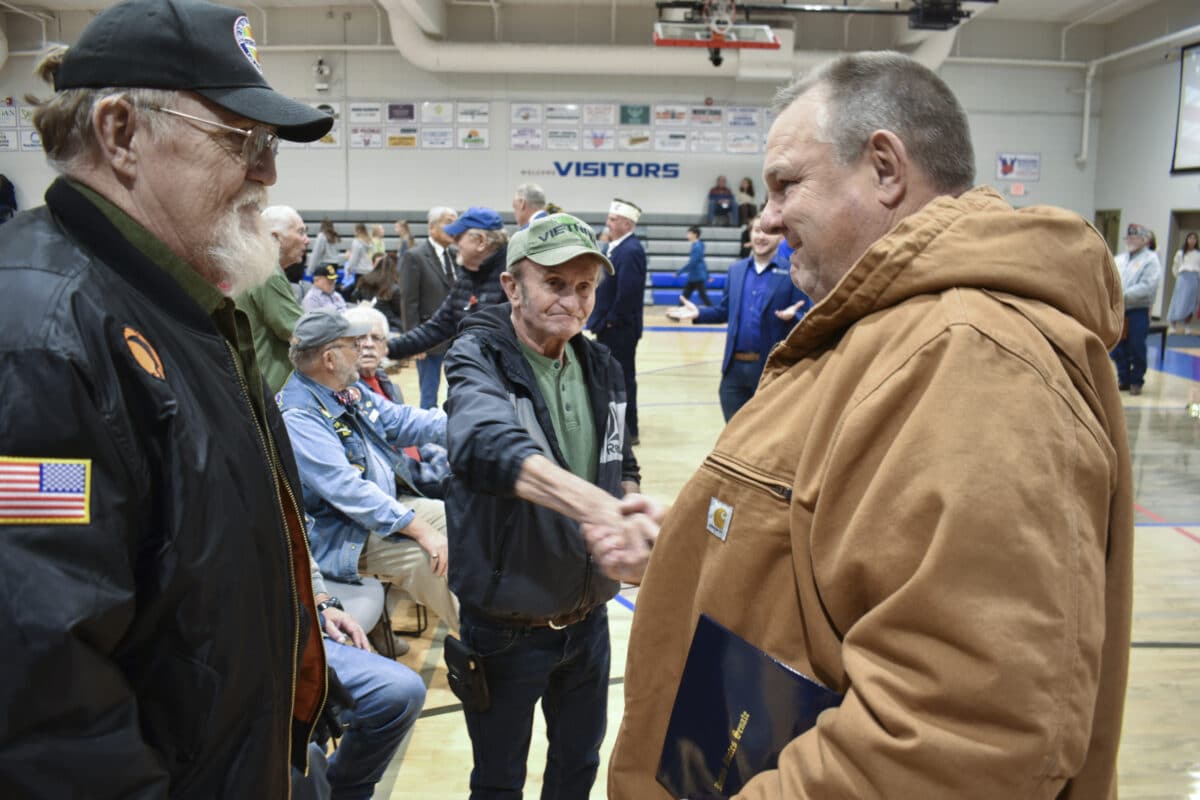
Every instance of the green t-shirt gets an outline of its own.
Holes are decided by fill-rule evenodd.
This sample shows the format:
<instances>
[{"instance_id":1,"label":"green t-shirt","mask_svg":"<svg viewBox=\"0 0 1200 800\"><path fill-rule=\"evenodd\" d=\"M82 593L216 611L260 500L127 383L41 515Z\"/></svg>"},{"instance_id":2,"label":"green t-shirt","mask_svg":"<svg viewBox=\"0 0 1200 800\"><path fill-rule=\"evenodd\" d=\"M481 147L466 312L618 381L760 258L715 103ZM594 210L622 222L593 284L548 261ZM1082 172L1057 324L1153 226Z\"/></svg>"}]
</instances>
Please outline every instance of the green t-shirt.
<instances>
[{"instance_id":1,"label":"green t-shirt","mask_svg":"<svg viewBox=\"0 0 1200 800\"><path fill-rule=\"evenodd\" d=\"M540 391L548 407L557 441L571 472L591 483L595 483L598 469L598 444L592 409L582 369L570 345L566 346L562 360L550 359L533 350L523 342L519 342L522 352L533 370Z\"/></svg>"}]
</instances>

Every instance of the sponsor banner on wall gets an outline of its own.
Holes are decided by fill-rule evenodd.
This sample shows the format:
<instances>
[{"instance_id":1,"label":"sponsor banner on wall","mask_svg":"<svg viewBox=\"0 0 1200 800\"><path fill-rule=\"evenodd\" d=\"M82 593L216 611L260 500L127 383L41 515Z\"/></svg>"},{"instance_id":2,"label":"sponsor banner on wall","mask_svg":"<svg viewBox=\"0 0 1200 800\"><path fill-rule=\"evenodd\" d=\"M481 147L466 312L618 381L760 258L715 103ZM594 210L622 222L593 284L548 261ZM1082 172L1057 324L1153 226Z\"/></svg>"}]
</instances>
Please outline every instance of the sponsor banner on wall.
<instances>
[{"instance_id":1,"label":"sponsor banner on wall","mask_svg":"<svg viewBox=\"0 0 1200 800\"><path fill-rule=\"evenodd\" d=\"M378 149L383 147L384 129L382 125L353 125L349 125L349 144L352 149Z\"/></svg>"},{"instance_id":2,"label":"sponsor banner on wall","mask_svg":"<svg viewBox=\"0 0 1200 800\"><path fill-rule=\"evenodd\" d=\"M690 110L690 123L695 126L714 127L718 127L722 125L724 119L723 108L712 106L693 106Z\"/></svg>"},{"instance_id":3,"label":"sponsor banner on wall","mask_svg":"<svg viewBox=\"0 0 1200 800\"><path fill-rule=\"evenodd\" d=\"M409 126L390 126L387 128L386 143L386 147L390 149L411 149L419 147L419 128L414 125Z\"/></svg>"},{"instance_id":4,"label":"sponsor banner on wall","mask_svg":"<svg viewBox=\"0 0 1200 800\"><path fill-rule=\"evenodd\" d=\"M510 129L510 145L512 150L542 150L544 145L543 132L541 128L531 127L515 127Z\"/></svg>"},{"instance_id":5,"label":"sponsor banner on wall","mask_svg":"<svg viewBox=\"0 0 1200 800\"><path fill-rule=\"evenodd\" d=\"M421 137L421 147L425 149L453 149L455 141L454 136L454 129L447 127L422 127L420 131Z\"/></svg>"},{"instance_id":6,"label":"sponsor banner on wall","mask_svg":"<svg viewBox=\"0 0 1200 800\"><path fill-rule=\"evenodd\" d=\"M335 125L331 130L318 140L309 143L309 148L320 149L331 149L341 147L342 138L340 126Z\"/></svg>"},{"instance_id":7,"label":"sponsor banner on wall","mask_svg":"<svg viewBox=\"0 0 1200 800\"><path fill-rule=\"evenodd\" d=\"M42 144L40 135L36 129L24 128L19 130L20 136L20 149L23 151L42 151Z\"/></svg>"},{"instance_id":8,"label":"sponsor banner on wall","mask_svg":"<svg viewBox=\"0 0 1200 800\"><path fill-rule=\"evenodd\" d=\"M32 128L34 127L33 116L35 109L33 106L17 106L19 126Z\"/></svg>"},{"instance_id":9,"label":"sponsor banner on wall","mask_svg":"<svg viewBox=\"0 0 1200 800\"><path fill-rule=\"evenodd\" d=\"M655 130L655 150L662 152L686 152L688 147L689 133L685 130Z\"/></svg>"},{"instance_id":10,"label":"sponsor banner on wall","mask_svg":"<svg viewBox=\"0 0 1200 800\"><path fill-rule=\"evenodd\" d=\"M602 127L615 125L617 118L617 108L615 104L604 103L582 104L581 120L583 125Z\"/></svg>"},{"instance_id":11,"label":"sponsor banner on wall","mask_svg":"<svg viewBox=\"0 0 1200 800\"><path fill-rule=\"evenodd\" d=\"M760 128L762 124L762 109L755 107L738 107L729 107L725 109L725 123L728 128Z\"/></svg>"},{"instance_id":12,"label":"sponsor banner on wall","mask_svg":"<svg viewBox=\"0 0 1200 800\"><path fill-rule=\"evenodd\" d=\"M567 125L576 125L580 122L582 114L581 106L578 104L563 104L546 104L544 117L546 124Z\"/></svg>"},{"instance_id":13,"label":"sponsor banner on wall","mask_svg":"<svg viewBox=\"0 0 1200 800\"><path fill-rule=\"evenodd\" d=\"M0 129L0 152L17 152L20 148L20 142L18 130L13 129Z\"/></svg>"},{"instance_id":14,"label":"sponsor banner on wall","mask_svg":"<svg viewBox=\"0 0 1200 800\"><path fill-rule=\"evenodd\" d=\"M756 131L726 132L725 147L726 152L734 154L754 154L760 152L761 134Z\"/></svg>"},{"instance_id":15,"label":"sponsor banner on wall","mask_svg":"<svg viewBox=\"0 0 1200 800\"><path fill-rule=\"evenodd\" d=\"M580 150L580 131L577 129L564 129L548 128L545 132L545 141L547 149L554 150Z\"/></svg>"},{"instance_id":16,"label":"sponsor banner on wall","mask_svg":"<svg viewBox=\"0 0 1200 800\"><path fill-rule=\"evenodd\" d=\"M723 152L723 133L720 131L691 131L689 141L689 150L693 153L719 153Z\"/></svg>"},{"instance_id":17,"label":"sponsor banner on wall","mask_svg":"<svg viewBox=\"0 0 1200 800\"><path fill-rule=\"evenodd\" d=\"M650 150L652 147L652 138L651 129L647 128L627 128L619 131L619 145L621 150Z\"/></svg>"},{"instance_id":18,"label":"sponsor banner on wall","mask_svg":"<svg viewBox=\"0 0 1200 800\"><path fill-rule=\"evenodd\" d=\"M485 127L476 126L465 128L458 128L457 133L457 143L459 148L464 149L487 149L489 146L489 129Z\"/></svg>"},{"instance_id":19,"label":"sponsor banner on wall","mask_svg":"<svg viewBox=\"0 0 1200 800\"><path fill-rule=\"evenodd\" d=\"M18 108L14 106L0 106L0 128L14 128L18 127L19 113Z\"/></svg>"},{"instance_id":20,"label":"sponsor banner on wall","mask_svg":"<svg viewBox=\"0 0 1200 800\"><path fill-rule=\"evenodd\" d=\"M359 124L373 124L382 122L383 110L383 104L372 102L353 102L348 105L349 121L350 125Z\"/></svg>"},{"instance_id":21,"label":"sponsor banner on wall","mask_svg":"<svg viewBox=\"0 0 1200 800\"><path fill-rule=\"evenodd\" d=\"M641 104L621 104L620 109L620 125L627 126L645 126L650 124L651 119L650 106Z\"/></svg>"},{"instance_id":22,"label":"sponsor banner on wall","mask_svg":"<svg viewBox=\"0 0 1200 800\"><path fill-rule=\"evenodd\" d=\"M996 179L999 180L1036 182L1040 180L1040 153L1024 153L998 152L996 158Z\"/></svg>"},{"instance_id":23,"label":"sponsor banner on wall","mask_svg":"<svg viewBox=\"0 0 1200 800\"><path fill-rule=\"evenodd\" d=\"M426 101L421 103L421 123L428 124L442 125L453 123L454 119L454 103L447 101Z\"/></svg>"},{"instance_id":24,"label":"sponsor banner on wall","mask_svg":"<svg viewBox=\"0 0 1200 800\"><path fill-rule=\"evenodd\" d=\"M510 107L511 115L511 122L514 124L527 125L533 125L540 124L543 118L542 114L543 110L542 104L538 103L519 103L513 102Z\"/></svg>"},{"instance_id":25,"label":"sponsor banner on wall","mask_svg":"<svg viewBox=\"0 0 1200 800\"><path fill-rule=\"evenodd\" d=\"M686 126L689 114L687 106L682 104L656 104L654 111L654 124L660 126Z\"/></svg>"},{"instance_id":26,"label":"sponsor banner on wall","mask_svg":"<svg viewBox=\"0 0 1200 800\"><path fill-rule=\"evenodd\" d=\"M593 129L589 128L582 131L581 136L581 149L587 151L610 151L615 149L615 144L616 138L614 129Z\"/></svg>"},{"instance_id":27,"label":"sponsor banner on wall","mask_svg":"<svg viewBox=\"0 0 1200 800\"><path fill-rule=\"evenodd\" d=\"M486 126L490 118L490 103L486 101L458 101L457 106L457 120L459 124L470 125L479 125Z\"/></svg>"},{"instance_id":28,"label":"sponsor banner on wall","mask_svg":"<svg viewBox=\"0 0 1200 800\"><path fill-rule=\"evenodd\" d=\"M397 103L387 103L387 120L390 122L416 122L416 107L414 103L397 102Z\"/></svg>"}]
</instances>

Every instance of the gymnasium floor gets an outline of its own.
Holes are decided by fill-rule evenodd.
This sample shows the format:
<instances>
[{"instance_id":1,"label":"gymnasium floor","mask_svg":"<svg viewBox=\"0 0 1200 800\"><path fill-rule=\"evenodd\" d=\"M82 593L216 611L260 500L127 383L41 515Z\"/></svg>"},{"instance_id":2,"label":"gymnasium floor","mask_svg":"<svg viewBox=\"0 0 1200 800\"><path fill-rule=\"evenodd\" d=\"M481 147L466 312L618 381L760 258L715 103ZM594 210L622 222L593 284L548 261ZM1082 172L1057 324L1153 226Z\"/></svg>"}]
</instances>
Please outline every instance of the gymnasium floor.
<instances>
[{"instance_id":1,"label":"gymnasium floor","mask_svg":"<svg viewBox=\"0 0 1200 800\"><path fill-rule=\"evenodd\" d=\"M1137 513L1133 647L1120 766L1122 800L1200 800L1200 597L1200 417L1189 414L1189 403L1200 411L1200 337L1171 337L1162 371L1158 369L1157 337L1152 337L1151 366L1143 396L1125 398L1133 459ZM678 326L662 318L662 308L647 308L647 331L638 352L639 396L642 444L637 451L644 477L643 491L669 503L709 450L722 423L717 394L724 327ZM447 687L441 649L445 628L435 623L400 661L420 672L429 688L424 714L378 788L376 797L397 800L462 800L467 797L472 751L457 701ZM607 758L623 708L622 679L636 589L628 589L609 605L613 647L612 684L609 705L609 735L602 750L604 761L592 798L604 798ZM544 761L544 733L537 714L525 797L538 798ZM398 377L406 398L417 398L416 369L405 369Z\"/></svg>"}]
</instances>

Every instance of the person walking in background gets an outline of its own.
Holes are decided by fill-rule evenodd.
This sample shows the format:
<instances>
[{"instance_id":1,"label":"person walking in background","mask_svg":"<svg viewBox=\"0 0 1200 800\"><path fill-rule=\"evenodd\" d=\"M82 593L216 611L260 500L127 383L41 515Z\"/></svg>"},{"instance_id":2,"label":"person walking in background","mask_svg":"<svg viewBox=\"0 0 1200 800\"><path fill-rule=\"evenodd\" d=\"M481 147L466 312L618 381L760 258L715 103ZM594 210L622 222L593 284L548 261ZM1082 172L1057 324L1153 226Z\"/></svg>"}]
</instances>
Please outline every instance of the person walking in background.
<instances>
[{"instance_id":1,"label":"person walking in background","mask_svg":"<svg viewBox=\"0 0 1200 800\"><path fill-rule=\"evenodd\" d=\"M642 334L644 313L644 296L647 262L645 249L634 232L642 211L639 207L625 200L613 199L605 225L612 239L605 253L615 269L615 275L601 282L596 291L594 307L586 327L596 335L597 340L608 347L623 368L627 401L626 420L629 438L634 445L639 444L639 424L637 407L636 350Z\"/></svg>"},{"instance_id":2,"label":"person walking in background","mask_svg":"<svg viewBox=\"0 0 1200 800\"><path fill-rule=\"evenodd\" d=\"M666 315L672 320L706 324L728 323L719 394L723 416L726 422L755 394L769 351L785 337L811 304L809 298L791 282L787 260L777 256L782 235L764 231L757 216L748 221L752 231L753 257L737 261L729 267L726 293L717 307L700 309L689 301L683 300L683 307L669 310Z\"/></svg>"},{"instance_id":3,"label":"person walking in background","mask_svg":"<svg viewBox=\"0 0 1200 800\"><path fill-rule=\"evenodd\" d=\"M689 255L687 263L677 271L677 277L684 277L686 282L680 297L681 302L690 302L692 293L698 290L701 302L706 306L712 306L706 291L708 273L707 264L705 260L705 247L701 237L701 229L696 226L690 226L687 231L687 239L690 243Z\"/></svg>"},{"instance_id":4,"label":"person walking in background","mask_svg":"<svg viewBox=\"0 0 1200 800\"><path fill-rule=\"evenodd\" d=\"M445 229L459 217L455 210L444 206L435 206L427 212L428 238L405 253L401 270L402 324L395 330L407 333L429 321L439 309L457 280L456 259L452 238ZM421 408L432 408L436 406L443 361L448 344L444 343L428 348L416 362L419 387L419 404Z\"/></svg>"},{"instance_id":5,"label":"person walking in background","mask_svg":"<svg viewBox=\"0 0 1200 800\"><path fill-rule=\"evenodd\" d=\"M1148 247L1153 233L1147 228L1135 222L1128 226L1125 240L1127 250L1116 257L1116 265L1122 281L1125 309L1125 326L1121 340L1110 355L1116 364L1120 390L1129 391L1132 396L1142 394L1147 361L1146 341L1150 322L1150 310L1156 298L1162 275L1162 267L1155 252Z\"/></svg>"},{"instance_id":6,"label":"person walking in background","mask_svg":"<svg viewBox=\"0 0 1200 800\"><path fill-rule=\"evenodd\" d=\"M404 257L409 250L416 246L416 243L407 221L405 220L397 220L394 225L394 229L398 238L397 247L395 251L398 261L403 269Z\"/></svg>"},{"instance_id":7,"label":"person walking in background","mask_svg":"<svg viewBox=\"0 0 1200 800\"><path fill-rule=\"evenodd\" d=\"M402 325L402 314L403 304L397 260L394 253L386 252L379 258L379 262L371 272L357 281L351 299L357 302L370 301L386 318L389 326L399 329Z\"/></svg>"},{"instance_id":8,"label":"person walking in background","mask_svg":"<svg viewBox=\"0 0 1200 800\"><path fill-rule=\"evenodd\" d=\"M313 242L307 258L305 274L310 277L315 274L318 269L329 263L336 263L340 262L337 246L340 242L340 238L331 219L327 217L321 220L319 232Z\"/></svg>"},{"instance_id":9,"label":"person walking in background","mask_svg":"<svg viewBox=\"0 0 1200 800\"><path fill-rule=\"evenodd\" d=\"M1192 334L1190 324L1197 314L1197 308L1200 303L1200 245L1196 231L1187 234L1183 245L1173 258L1172 270L1176 282L1167 318L1173 333Z\"/></svg>"},{"instance_id":10,"label":"person walking in background","mask_svg":"<svg viewBox=\"0 0 1200 800\"><path fill-rule=\"evenodd\" d=\"M756 214L757 207L753 182L750 177L744 177L740 183L736 195L738 206L738 224L745 227Z\"/></svg>"}]
</instances>

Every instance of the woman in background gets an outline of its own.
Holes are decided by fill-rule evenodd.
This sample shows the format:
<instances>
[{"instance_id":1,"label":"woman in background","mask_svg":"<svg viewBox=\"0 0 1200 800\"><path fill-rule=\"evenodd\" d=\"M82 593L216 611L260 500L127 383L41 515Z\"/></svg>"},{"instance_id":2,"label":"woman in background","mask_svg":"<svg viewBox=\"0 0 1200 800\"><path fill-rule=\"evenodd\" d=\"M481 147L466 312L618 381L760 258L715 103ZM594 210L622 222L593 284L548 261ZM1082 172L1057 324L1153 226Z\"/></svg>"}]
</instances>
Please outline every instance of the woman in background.
<instances>
[{"instance_id":1,"label":"woman in background","mask_svg":"<svg viewBox=\"0 0 1200 800\"><path fill-rule=\"evenodd\" d=\"M375 268L356 282L352 299L358 301L374 301L374 307L384 315L390 328L402 331L402 294L400 289L398 261L394 253L385 253Z\"/></svg>"},{"instance_id":2,"label":"woman in background","mask_svg":"<svg viewBox=\"0 0 1200 800\"><path fill-rule=\"evenodd\" d=\"M1197 313L1197 307L1200 302L1200 238L1196 232L1190 232L1185 238L1183 246L1174 256L1172 268L1176 281L1167 317L1172 332L1192 335L1190 325Z\"/></svg>"},{"instance_id":3,"label":"woman in background","mask_svg":"<svg viewBox=\"0 0 1200 800\"><path fill-rule=\"evenodd\" d=\"M311 277L317 268L326 264L338 261L336 245L339 243L340 239L331 220L327 217L321 221L319 234L314 239L312 249L309 254L306 263L305 275Z\"/></svg>"},{"instance_id":4,"label":"woman in background","mask_svg":"<svg viewBox=\"0 0 1200 800\"><path fill-rule=\"evenodd\" d=\"M754 217L757 209L755 198L753 182L750 177L744 177L739 185L736 195L739 212L739 226L747 226L748 222Z\"/></svg>"},{"instance_id":5,"label":"woman in background","mask_svg":"<svg viewBox=\"0 0 1200 800\"><path fill-rule=\"evenodd\" d=\"M393 226L398 237L397 247L395 252L402 268L403 265L403 259L408 250L415 246L415 240L410 230L407 220L397 220Z\"/></svg>"},{"instance_id":6,"label":"woman in background","mask_svg":"<svg viewBox=\"0 0 1200 800\"><path fill-rule=\"evenodd\" d=\"M373 268L371 256L373 245L371 238L364 223L356 223L355 228L355 237L351 240L349 249L346 253L346 278L344 282L347 286L354 280L371 272Z\"/></svg>"},{"instance_id":7,"label":"woman in background","mask_svg":"<svg viewBox=\"0 0 1200 800\"><path fill-rule=\"evenodd\" d=\"M382 256L386 251L384 240L384 229L381 224L377 224L371 227L371 256L373 263L377 263L376 259Z\"/></svg>"}]
</instances>

